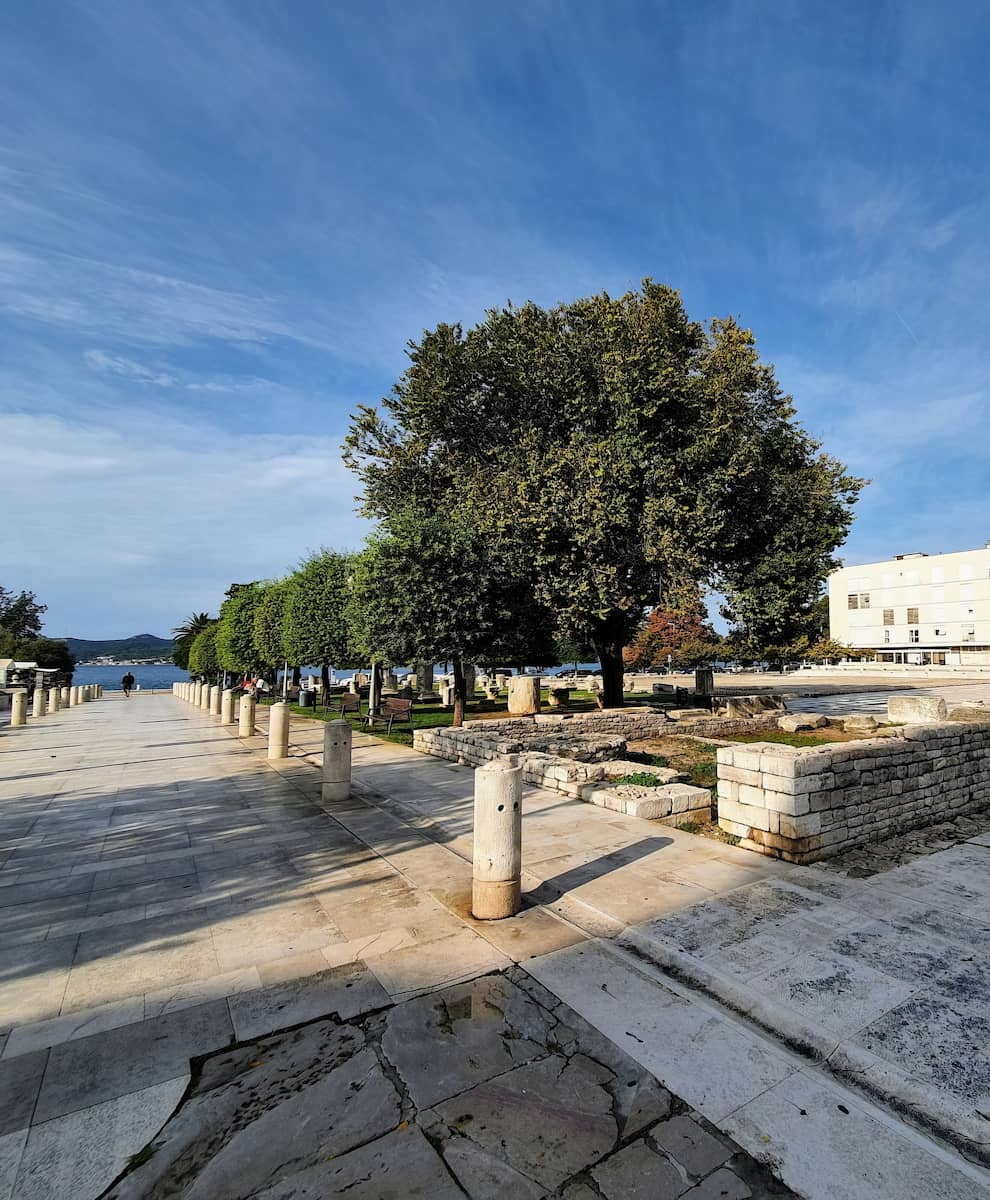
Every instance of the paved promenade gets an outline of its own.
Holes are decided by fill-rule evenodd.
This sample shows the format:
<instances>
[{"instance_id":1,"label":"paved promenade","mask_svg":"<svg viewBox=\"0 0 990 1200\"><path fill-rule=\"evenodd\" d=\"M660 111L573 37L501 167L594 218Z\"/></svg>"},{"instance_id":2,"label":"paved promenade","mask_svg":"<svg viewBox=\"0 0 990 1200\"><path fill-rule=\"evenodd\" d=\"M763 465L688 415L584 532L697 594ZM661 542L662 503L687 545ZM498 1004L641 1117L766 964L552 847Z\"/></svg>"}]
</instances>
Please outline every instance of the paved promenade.
<instances>
[{"instance_id":1,"label":"paved promenade","mask_svg":"<svg viewBox=\"0 0 990 1200\"><path fill-rule=\"evenodd\" d=\"M376 1047L383 1033L368 1016L483 976L540 981L539 1005L565 1003L674 1095L668 1116L734 1126L736 1142L702 1173L681 1162L678 1193L708 1186L706 1173L732 1169L741 1185L721 1180L736 1198L763 1193L746 1155L772 1159L797 1192L810 1197L903 1197L922 1179L930 1196L986 1197L986 1175L842 1087L804 1059L664 973L618 938L631 928L782 880L788 869L748 853L528 788L524 801L526 910L514 920L484 925L469 917L471 771L364 737L356 738L354 797L323 809L314 762L323 729L311 722L293 723L291 758L273 768L264 761L262 736L243 742L201 711L166 696L105 699L5 733L0 741L0 1198L95 1198L160 1129L188 1093L191 1060L332 1015ZM793 1129L794 1096L808 1095L804 1128ZM632 1195L620 1175L598 1193ZM454 1004L488 1012L475 991ZM640 1154L659 1154L653 1133ZM868 1158L880 1172L861 1179Z\"/></svg>"}]
</instances>

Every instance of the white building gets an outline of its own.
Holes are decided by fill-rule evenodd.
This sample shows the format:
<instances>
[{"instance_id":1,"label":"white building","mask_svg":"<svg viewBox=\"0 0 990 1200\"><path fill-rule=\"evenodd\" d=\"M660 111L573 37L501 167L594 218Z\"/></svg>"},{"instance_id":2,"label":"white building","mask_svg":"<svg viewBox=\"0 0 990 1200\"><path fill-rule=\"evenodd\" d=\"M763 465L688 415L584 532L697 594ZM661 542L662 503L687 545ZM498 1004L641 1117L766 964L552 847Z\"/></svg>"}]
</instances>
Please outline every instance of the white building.
<instances>
[{"instance_id":1,"label":"white building","mask_svg":"<svg viewBox=\"0 0 990 1200\"><path fill-rule=\"evenodd\" d=\"M842 568L828 577L830 636L844 645L875 650L880 661L942 665L990 664L990 543L978 550L935 555L905 554L886 561Z\"/></svg>"}]
</instances>

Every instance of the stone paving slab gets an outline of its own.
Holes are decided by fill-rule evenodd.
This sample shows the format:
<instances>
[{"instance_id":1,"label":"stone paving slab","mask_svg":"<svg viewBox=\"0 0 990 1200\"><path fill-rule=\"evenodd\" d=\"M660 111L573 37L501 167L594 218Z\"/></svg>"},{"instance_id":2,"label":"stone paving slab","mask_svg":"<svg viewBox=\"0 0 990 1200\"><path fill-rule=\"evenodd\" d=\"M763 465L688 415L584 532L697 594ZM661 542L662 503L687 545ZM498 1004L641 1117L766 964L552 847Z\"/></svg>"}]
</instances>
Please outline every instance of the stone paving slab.
<instances>
[{"instance_id":1,"label":"stone paving slab","mask_svg":"<svg viewBox=\"0 0 990 1200\"><path fill-rule=\"evenodd\" d=\"M581 1197L679 1196L712 1183L707 1194L742 1198L791 1195L760 1165L683 1104L644 1069L516 967L397 1005L357 1022L315 1021L292 1033L246 1044L206 1059L187 1098L140 1158L144 1160L108 1191L106 1200L176 1196L217 1199L357 1196L383 1200L410 1197ZM667 1190L642 1191L644 1177Z\"/></svg>"}]
</instances>

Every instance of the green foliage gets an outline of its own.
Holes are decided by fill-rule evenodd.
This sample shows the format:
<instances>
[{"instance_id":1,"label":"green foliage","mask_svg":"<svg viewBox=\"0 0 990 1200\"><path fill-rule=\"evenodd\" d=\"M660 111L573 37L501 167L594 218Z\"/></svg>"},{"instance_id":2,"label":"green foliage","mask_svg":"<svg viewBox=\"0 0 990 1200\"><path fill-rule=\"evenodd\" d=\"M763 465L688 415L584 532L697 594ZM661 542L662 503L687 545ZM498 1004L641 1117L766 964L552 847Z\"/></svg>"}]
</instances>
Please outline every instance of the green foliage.
<instances>
[{"instance_id":1,"label":"green foliage","mask_svg":"<svg viewBox=\"0 0 990 1200\"><path fill-rule=\"evenodd\" d=\"M309 558L288 578L285 599L283 654L294 664L331 664L337 667L346 667L356 660L354 641L349 622L349 596L355 556L323 549Z\"/></svg>"},{"instance_id":2,"label":"green foliage","mask_svg":"<svg viewBox=\"0 0 990 1200\"><path fill-rule=\"evenodd\" d=\"M181 624L173 629L174 647L172 657L176 665L183 669L188 669L189 653L193 642L197 636L215 620L206 612L194 613Z\"/></svg>"},{"instance_id":3,"label":"green foliage","mask_svg":"<svg viewBox=\"0 0 990 1200\"><path fill-rule=\"evenodd\" d=\"M345 446L347 462L362 478L365 513L382 519L387 533L404 536L392 523L398 514L444 515L458 530L472 525L492 546L496 563L511 563L520 588L516 599L554 613L565 636L590 641L602 666L605 704L621 705L622 647L629 643L647 607L686 582L717 587L728 595L735 615L761 635L786 626L802 605L814 599L851 522L851 506L860 486L795 423L792 402L779 389L772 368L760 362L752 335L728 319L705 326L689 320L677 292L646 280L640 290L615 299L603 293L546 311L534 304L492 311L477 329L441 325L410 347L410 366L379 409L360 408ZM463 610L466 601L450 593L444 598ZM484 592L488 581L484 572L474 582ZM439 570L443 592L448 569Z\"/></svg>"},{"instance_id":4,"label":"green foliage","mask_svg":"<svg viewBox=\"0 0 990 1200\"><path fill-rule=\"evenodd\" d=\"M39 666L52 667L68 672L73 670L76 661L65 641L33 636L18 636L8 631L0 631L0 658L8 658L25 662L36 662Z\"/></svg>"},{"instance_id":5,"label":"green foliage","mask_svg":"<svg viewBox=\"0 0 990 1200\"><path fill-rule=\"evenodd\" d=\"M807 649L807 657L815 661L822 661L826 660L835 661L854 656L851 648L825 636Z\"/></svg>"},{"instance_id":6,"label":"green foliage","mask_svg":"<svg viewBox=\"0 0 990 1200\"><path fill-rule=\"evenodd\" d=\"M216 659L220 670L237 672L254 672L264 665L254 643L255 612L262 596L262 588L257 583L242 585L233 585L228 592L228 598L221 604L215 635Z\"/></svg>"},{"instance_id":7,"label":"green foliage","mask_svg":"<svg viewBox=\"0 0 990 1200\"><path fill-rule=\"evenodd\" d=\"M720 656L722 649L721 640L707 621L705 608L700 597L680 608L657 607L650 612L644 625L637 633L631 644L625 648L623 655L627 668L642 669L652 665L666 665L669 659L674 668L684 669L711 662Z\"/></svg>"},{"instance_id":8,"label":"green foliage","mask_svg":"<svg viewBox=\"0 0 990 1200\"><path fill-rule=\"evenodd\" d=\"M41 617L47 610L47 606L38 603L35 593L23 590L16 594L0 585L0 633L9 634L18 639L34 638L41 634L42 622Z\"/></svg>"},{"instance_id":9,"label":"green foliage","mask_svg":"<svg viewBox=\"0 0 990 1200\"><path fill-rule=\"evenodd\" d=\"M627 784L645 787L657 787L662 786L663 781L655 775L645 772L638 772L625 775L618 778L613 781L616 784Z\"/></svg>"},{"instance_id":10,"label":"green foliage","mask_svg":"<svg viewBox=\"0 0 990 1200\"><path fill-rule=\"evenodd\" d=\"M253 642L258 655L262 662L272 667L279 667L289 657L286 651L284 634L286 607L289 587L288 580L278 580L261 586L261 593L254 613Z\"/></svg>"},{"instance_id":11,"label":"green foliage","mask_svg":"<svg viewBox=\"0 0 990 1200\"><path fill-rule=\"evenodd\" d=\"M217 648L218 622L213 622L197 634L190 647L188 655L188 669L191 675L212 677L218 673L219 667Z\"/></svg>"}]
</instances>

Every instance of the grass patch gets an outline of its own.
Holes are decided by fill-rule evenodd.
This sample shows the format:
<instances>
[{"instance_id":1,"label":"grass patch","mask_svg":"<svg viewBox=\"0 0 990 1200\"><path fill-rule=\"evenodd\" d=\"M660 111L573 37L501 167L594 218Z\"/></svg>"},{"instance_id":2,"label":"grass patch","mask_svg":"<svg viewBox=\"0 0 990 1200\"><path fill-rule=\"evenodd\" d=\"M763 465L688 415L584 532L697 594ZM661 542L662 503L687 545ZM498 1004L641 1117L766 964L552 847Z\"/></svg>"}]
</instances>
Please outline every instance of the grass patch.
<instances>
[{"instance_id":1,"label":"grass patch","mask_svg":"<svg viewBox=\"0 0 990 1200\"><path fill-rule=\"evenodd\" d=\"M717 782L716 769L716 754L717 746L690 738L673 735L637 743L638 749L627 751L626 758L646 766L668 767L688 775L692 784L699 787L714 788Z\"/></svg>"},{"instance_id":2,"label":"grass patch","mask_svg":"<svg viewBox=\"0 0 990 1200\"><path fill-rule=\"evenodd\" d=\"M781 744L797 748L814 746L850 740L859 740L863 735L849 736L839 729L824 728L820 730L791 733L780 730L754 733L727 735L726 740L741 743L752 743L763 742Z\"/></svg>"},{"instance_id":3,"label":"grass patch","mask_svg":"<svg viewBox=\"0 0 990 1200\"><path fill-rule=\"evenodd\" d=\"M639 772L625 775L613 780L613 784L626 784L645 787L657 787L662 786L662 781L657 776L647 772Z\"/></svg>"}]
</instances>

